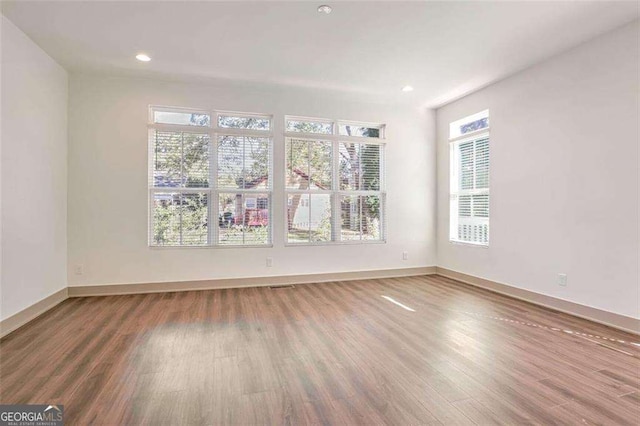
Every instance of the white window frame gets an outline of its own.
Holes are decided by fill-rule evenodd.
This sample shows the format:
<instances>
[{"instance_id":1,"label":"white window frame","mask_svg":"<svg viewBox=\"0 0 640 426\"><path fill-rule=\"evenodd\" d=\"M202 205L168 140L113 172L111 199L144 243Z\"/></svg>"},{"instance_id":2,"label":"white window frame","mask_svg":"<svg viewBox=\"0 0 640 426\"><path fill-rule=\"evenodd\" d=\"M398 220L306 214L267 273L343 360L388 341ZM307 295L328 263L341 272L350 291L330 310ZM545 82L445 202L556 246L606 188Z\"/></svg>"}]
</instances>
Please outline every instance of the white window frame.
<instances>
[{"instance_id":1,"label":"white window frame","mask_svg":"<svg viewBox=\"0 0 640 426\"><path fill-rule=\"evenodd\" d=\"M153 249L212 248L266 248L273 247L273 214L272 210L273 200L273 130L274 120L271 114L202 109L198 108L174 107L150 105L149 110L148 139L148 246ZM209 187L201 188L161 187L155 187L151 184L154 180L154 174L153 164L154 152L153 135L156 130L171 131L178 131L209 135ZM208 198L208 228L206 245L159 245L154 243L153 232L155 226L154 219L154 197L155 193L206 193ZM228 135L269 138L268 188L259 190L231 188L219 188L217 182L218 163L217 158L218 137ZM219 197L220 193L235 193L239 194L256 193L267 193L269 197L268 239L267 244L222 244L218 243L219 233ZM209 114L210 118L210 126L181 125L158 123L154 122L154 111ZM218 123L220 115L248 118L269 119L269 130L263 130L219 127Z\"/></svg>"},{"instance_id":2,"label":"white window frame","mask_svg":"<svg viewBox=\"0 0 640 426\"><path fill-rule=\"evenodd\" d=\"M288 143L293 139L299 140L331 142L332 152L332 185L331 190L314 190L314 191L290 189L284 183L284 240L285 246L351 245L366 244L386 244L386 216L385 151L386 145L385 124L300 116L284 115L284 128L285 150ZM329 194L331 201L331 241L304 242L288 242L288 194L304 194ZM341 142L350 142L363 144L380 145L380 189L376 191L345 191L339 189L339 148ZM381 205L380 214L380 240L340 240L340 233L341 221L340 197L351 195L374 195L379 197ZM288 120L303 121L331 124L331 134L286 131ZM339 134L339 126L346 124L380 129L379 137L346 136ZM284 177L287 172L287 158L284 154L283 163Z\"/></svg>"},{"instance_id":3,"label":"white window frame","mask_svg":"<svg viewBox=\"0 0 640 426\"><path fill-rule=\"evenodd\" d=\"M460 244L488 248L490 243L490 224L491 210L489 205L489 213L486 219L487 233L487 242L480 242L464 240L458 238L458 226L460 218L458 210L458 201L461 196L487 195L489 204L491 204L490 186L491 178L491 163L489 163L489 183L487 188L464 190L460 190L460 176L457 163L459 146L464 143L470 142L474 142L474 159L475 157L475 143L483 139L488 139L489 153L491 148L490 126L484 128L472 131L449 139L450 150L449 157L450 196L449 197L449 242L453 244ZM450 126L461 122L468 123L484 117L489 117L489 111L486 110L452 122ZM473 215L473 201L471 207Z\"/></svg>"}]
</instances>

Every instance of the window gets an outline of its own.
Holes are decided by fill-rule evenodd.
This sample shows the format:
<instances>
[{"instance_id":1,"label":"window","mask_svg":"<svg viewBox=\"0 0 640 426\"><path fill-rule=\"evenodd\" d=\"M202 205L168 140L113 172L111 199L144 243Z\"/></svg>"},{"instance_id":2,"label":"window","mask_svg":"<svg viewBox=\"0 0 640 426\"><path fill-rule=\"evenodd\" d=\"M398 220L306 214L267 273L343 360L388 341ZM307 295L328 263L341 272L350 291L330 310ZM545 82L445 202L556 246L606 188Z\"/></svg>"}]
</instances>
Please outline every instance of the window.
<instances>
[{"instance_id":1,"label":"window","mask_svg":"<svg viewBox=\"0 0 640 426\"><path fill-rule=\"evenodd\" d=\"M333 134L333 122L329 120L297 118L286 119L286 131L289 132L313 133L322 134Z\"/></svg>"},{"instance_id":2,"label":"window","mask_svg":"<svg viewBox=\"0 0 640 426\"><path fill-rule=\"evenodd\" d=\"M451 123L450 128L450 241L484 245L489 245L489 207L490 203L489 186L489 162L490 158L489 143L489 116L488 111L484 111Z\"/></svg>"},{"instance_id":3,"label":"window","mask_svg":"<svg viewBox=\"0 0 640 426\"><path fill-rule=\"evenodd\" d=\"M287 219L287 244L303 244L349 242L384 241L384 209L385 197L383 181L384 125L337 122L332 120L294 117L285 117L286 163L285 180Z\"/></svg>"},{"instance_id":4,"label":"window","mask_svg":"<svg viewBox=\"0 0 640 426\"><path fill-rule=\"evenodd\" d=\"M150 218L149 243L153 246L202 246L267 245L271 243L271 207L272 116L251 114L211 112L177 108L151 107L149 130L149 172Z\"/></svg>"},{"instance_id":5,"label":"window","mask_svg":"<svg viewBox=\"0 0 640 426\"><path fill-rule=\"evenodd\" d=\"M383 132L384 128L383 126L360 125L354 124L344 123L340 123L338 127L339 127L339 134L346 136L354 136L372 138L382 138L381 132Z\"/></svg>"}]
</instances>

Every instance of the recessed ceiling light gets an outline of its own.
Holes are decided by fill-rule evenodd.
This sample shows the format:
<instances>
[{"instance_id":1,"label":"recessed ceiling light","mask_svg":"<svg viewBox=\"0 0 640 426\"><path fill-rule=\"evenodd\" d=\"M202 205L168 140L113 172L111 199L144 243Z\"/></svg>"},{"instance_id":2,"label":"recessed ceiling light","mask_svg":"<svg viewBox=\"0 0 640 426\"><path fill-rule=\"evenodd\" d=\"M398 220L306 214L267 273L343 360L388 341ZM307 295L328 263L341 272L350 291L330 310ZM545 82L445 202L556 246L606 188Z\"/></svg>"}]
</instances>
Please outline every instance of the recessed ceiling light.
<instances>
[{"instance_id":1,"label":"recessed ceiling light","mask_svg":"<svg viewBox=\"0 0 640 426\"><path fill-rule=\"evenodd\" d=\"M402 89L403 92L410 92L414 90L415 89L411 86L407 85L408 86L404 86Z\"/></svg>"},{"instance_id":2,"label":"recessed ceiling light","mask_svg":"<svg viewBox=\"0 0 640 426\"><path fill-rule=\"evenodd\" d=\"M322 5L318 7L317 11L320 13L326 14L330 14L332 11L332 7L328 5Z\"/></svg>"},{"instance_id":3,"label":"recessed ceiling light","mask_svg":"<svg viewBox=\"0 0 640 426\"><path fill-rule=\"evenodd\" d=\"M143 62L149 62L151 59L148 55L141 53L136 55L136 59Z\"/></svg>"}]
</instances>

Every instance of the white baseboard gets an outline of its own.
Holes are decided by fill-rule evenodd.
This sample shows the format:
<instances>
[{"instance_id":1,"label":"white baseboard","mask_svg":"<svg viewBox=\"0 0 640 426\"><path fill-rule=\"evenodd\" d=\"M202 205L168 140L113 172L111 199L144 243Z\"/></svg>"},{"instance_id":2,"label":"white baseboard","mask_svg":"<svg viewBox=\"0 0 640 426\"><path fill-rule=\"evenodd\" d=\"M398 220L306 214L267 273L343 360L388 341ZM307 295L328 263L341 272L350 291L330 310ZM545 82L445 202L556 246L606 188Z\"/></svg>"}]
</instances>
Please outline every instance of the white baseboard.
<instances>
[{"instance_id":1,"label":"white baseboard","mask_svg":"<svg viewBox=\"0 0 640 426\"><path fill-rule=\"evenodd\" d=\"M101 285L89 286L74 286L68 287L70 297L80 297L114 295L152 293L199 290L252 287L292 284L303 284L355 280L412 276L435 274L436 270L435 266L423 267L361 271L294 275L259 277L237 278L188 281L147 283Z\"/></svg>"},{"instance_id":2,"label":"white baseboard","mask_svg":"<svg viewBox=\"0 0 640 426\"><path fill-rule=\"evenodd\" d=\"M640 335L640 320L635 318L622 315L550 296L519 288L509 285L493 281L441 267L436 267L436 274L511 297L578 317L638 335Z\"/></svg>"},{"instance_id":3,"label":"white baseboard","mask_svg":"<svg viewBox=\"0 0 640 426\"><path fill-rule=\"evenodd\" d=\"M68 298L68 288L64 288L5 319L0 322L0 338L5 336L26 324L59 304Z\"/></svg>"},{"instance_id":4,"label":"white baseboard","mask_svg":"<svg viewBox=\"0 0 640 426\"><path fill-rule=\"evenodd\" d=\"M0 339L31 321L70 297L83 297L199 290L252 287L292 284L305 284L326 282L427 275L435 274L541 306L549 308L635 334L640 335L640 320L549 296L440 267L431 266L423 267L332 273L222 279L192 281L104 285L92 286L75 286L62 289L55 293L0 322Z\"/></svg>"}]
</instances>

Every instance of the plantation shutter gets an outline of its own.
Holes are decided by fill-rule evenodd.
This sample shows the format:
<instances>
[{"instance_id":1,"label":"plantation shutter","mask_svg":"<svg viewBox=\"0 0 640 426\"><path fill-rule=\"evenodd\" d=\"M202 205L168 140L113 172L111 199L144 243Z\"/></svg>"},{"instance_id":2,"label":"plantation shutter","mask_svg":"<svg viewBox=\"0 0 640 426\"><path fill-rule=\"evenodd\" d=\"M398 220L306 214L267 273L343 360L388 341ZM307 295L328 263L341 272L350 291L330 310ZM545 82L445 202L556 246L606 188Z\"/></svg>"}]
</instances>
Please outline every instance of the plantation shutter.
<instances>
[{"instance_id":1,"label":"plantation shutter","mask_svg":"<svg viewBox=\"0 0 640 426\"><path fill-rule=\"evenodd\" d=\"M450 124L450 136L451 140L450 161L450 240L488 246L489 240L490 198L489 185L490 168L489 125L489 116L487 110L456 121Z\"/></svg>"}]
</instances>

